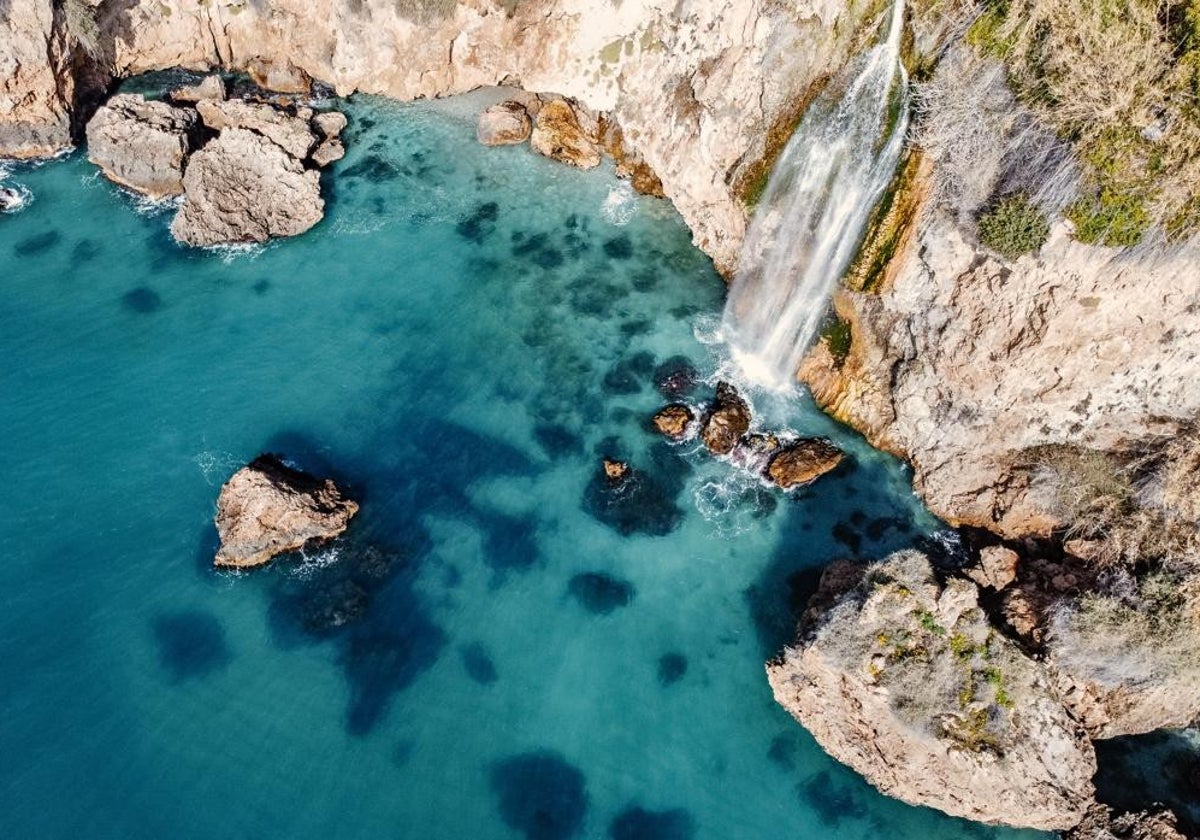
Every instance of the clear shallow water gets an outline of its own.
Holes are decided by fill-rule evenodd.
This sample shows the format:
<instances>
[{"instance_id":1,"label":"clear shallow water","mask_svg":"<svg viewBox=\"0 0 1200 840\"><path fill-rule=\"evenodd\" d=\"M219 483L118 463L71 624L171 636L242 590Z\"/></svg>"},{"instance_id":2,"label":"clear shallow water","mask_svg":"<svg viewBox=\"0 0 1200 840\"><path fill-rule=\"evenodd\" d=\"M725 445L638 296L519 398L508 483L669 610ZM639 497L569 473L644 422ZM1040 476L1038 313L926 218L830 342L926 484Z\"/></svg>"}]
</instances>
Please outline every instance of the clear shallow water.
<instances>
[{"instance_id":1,"label":"clear shallow water","mask_svg":"<svg viewBox=\"0 0 1200 840\"><path fill-rule=\"evenodd\" d=\"M854 454L852 465L798 496L769 491L687 446L669 447L645 431L645 418L664 401L649 384L653 365L682 354L708 375L724 364L719 348L695 339L714 331L724 289L668 204L627 195L607 168L583 174L514 148L485 150L473 143L472 106L363 102L351 106L350 151L327 186L328 218L309 235L252 252L186 253L169 239L167 221L101 180L80 156L12 173L35 197L22 213L0 218L4 294L0 296L0 459L7 477L0 491L0 676L0 833L7 837L513 838L600 837L1016 837L889 801L826 757L772 700L761 665L790 635L789 599L833 556L881 554L937 527L913 499L905 472L803 404L759 406L800 432L832 434ZM213 573L213 502L223 479L263 449L341 478L364 505L348 536L332 550L242 576ZM600 453L629 458L647 483L637 506L614 508L596 479Z\"/></svg>"}]
</instances>

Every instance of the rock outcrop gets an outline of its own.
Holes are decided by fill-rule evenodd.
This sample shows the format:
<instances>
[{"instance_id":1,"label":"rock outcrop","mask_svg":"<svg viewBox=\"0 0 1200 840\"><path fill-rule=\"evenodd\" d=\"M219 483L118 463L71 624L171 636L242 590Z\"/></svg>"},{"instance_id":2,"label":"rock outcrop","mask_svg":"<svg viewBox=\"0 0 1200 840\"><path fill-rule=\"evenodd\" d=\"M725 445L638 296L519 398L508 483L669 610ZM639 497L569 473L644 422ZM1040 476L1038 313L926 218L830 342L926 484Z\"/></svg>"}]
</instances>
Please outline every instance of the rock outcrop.
<instances>
[{"instance_id":1,"label":"rock outcrop","mask_svg":"<svg viewBox=\"0 0 1200 840\"><path fill-rule=\"evenodd\" d=\"M690 407L681 403L675 403L660 409L652 418L652 423L657 431L665 436L674 440L682 440L688 436L695 422L695 415Z\"/></svg>"},{"instance_id":2,"label":"rock outcrop","mask_svg":"<svg viewBox=\"0 0 1200 840\"><path fill-rule=\"evenodd\" d=\"M71 146L71 114L75 93L75 86L69 41L51 0L7 0L0 15L0 157L33 158L49 156Z\"/></svg>"},{"instance_id":3,"label":"rock outcrop","mask_svg":"<svg viewBox=\"0 0 1200 840\"><path fill-rule=\"evenodd\" d=\"M700 435L707 448L713 453L719 455L728 455L733 451L739 440L749 429L752 417L749 406L734 387L726 382L718 382L716 389L715 399L703 418Z\"/></svg>"},{"instance_id":4,"label":"rock outcrop","mask_svg":"<svg viewBox=\"0 0 1200 840\"><path fill-rule=\"evenodd\" d=\"M141 94L117 94L101 107L87 125L88 155L90 160L98 165L105 176L116 183L153 198L180 195L183 191L183 170L185 161L192 148L198 122L195 111L174 107L164 102L146 100Z\"/></svg>"},{"instance_id":5,"label":"rock outcrop","mask_svg":"<svg viewBox=\"0 0 1200 840\"><path fill-rule=\"evenodd\" d=\"M885 794L973 820L1053 830L1070 828L1080 823L1092 801L1096 757L1086 733L1068 714L1043 668L991 627L978 605L975 585L958 577L939 584L927 557L917 552L901 552L869 568L837 563L828 570L802 624L798 641L766 668L777 700L796 717L831 755L855 769Z\"/></svg>"},{"instance_id":6,"label":"rock outcrop","mask_svg":"<svg viewBox=\"0 0 1200 840\"><path fill-rule=\"evenodd\" d=\"M1095 804L1088 812L1083 822L1063 835L1063 840L1186 840L1185 835L1178 830L1176 817L1168 811L1154 813L1148 812L1118 815L1105 805Z\"/></svg>"},{"instance_id":7,"label":"rock outcrop","mask_svg":"<svg viewBox=\"0 0 1200 840\"><path fill-rule=\"evenodd\" d=\"M566 101L556 100L544 104L538 113L530 137L531 147L540 154L570 165L585 169L592 168L600 164L600 153L581 127L573 110Z\"/></svg>"},{"instance_id":8,"label":"rock outcrop","mask_svg":"<svg viewBox=\"0 0 1200 840\"><path fill-rule=\"evenodd\" d=\"M170 100L177 103L197 103L201 101L224 101L228 93L224 81L220 75L214 74L204 78L196 84L181 86L171 90L168 95Z\"/></svg>"},{"instance_id":9,"label":"rock outcrop","mask_svg":"<svg viewBox=\"0 0 1200 840\"><path fill-rule=\"evenodd\" d=\"M276 456L267 454L260 456L232 476L221 489L217 504L216 525L221 543L214 562L217 567L249 568L262 565L278 555L330 540L344 532L350 520L358 511L358 504L346 498L332 481L319 479L289 467Z\"/></svg>"},{"instance_id":10,"label":"rock outcrop","mask_svg":"<svg viewBox=\"0 0 1200 840\"><path fill-rule=\"evenodd\" d=\"M827 440L820 438L801 439L776 450L771 456L765 472L772 482L785 489L808 484L837 467L843 460L844 454L840 449Z\"/></svg>"},{"instance_id":11,"label":"rock outcrop","mask_svg":"<svg viewBox=\"0 0 1200 840\"><path fill-rule=\"evenodd\" d=\"M226 101L218 100L204 100L197 102L196 107L201 119L208 128L217 131L233 128L248 129L270 140L298 161L305 160L318 141L311 124L314 115L310 109L300 108L294 116L268 104L234 99Z\"/></svg>"},{"instance_id":12,"label":"rock outcrop","mask_svg":"<svg viewBox=\"0 0 1200 840\"><path fill-rule=\"evenodd\" d=\"M186 198L171 226L172 233L182 243L194 246L206 246L234 242L262 242L272 237L297 235L312 227L323 218L324 201L321 197L318 172L308 169L268 138L244 128L229 128L191 157L184 178Z\"/></svg>"},{"instance_id":13,"label":"rock outcrop","mask_svg":"<svg viewBox=\"0 0 1200 840\"><path fill-rule=\"evenodd\" d=\"M487 107L480 115L477 126L476 134L478 142L487 146L510 145L523 143L530 138L532 130L532 121L524 105L511 99Z\"/></svg>"}]
</instances>

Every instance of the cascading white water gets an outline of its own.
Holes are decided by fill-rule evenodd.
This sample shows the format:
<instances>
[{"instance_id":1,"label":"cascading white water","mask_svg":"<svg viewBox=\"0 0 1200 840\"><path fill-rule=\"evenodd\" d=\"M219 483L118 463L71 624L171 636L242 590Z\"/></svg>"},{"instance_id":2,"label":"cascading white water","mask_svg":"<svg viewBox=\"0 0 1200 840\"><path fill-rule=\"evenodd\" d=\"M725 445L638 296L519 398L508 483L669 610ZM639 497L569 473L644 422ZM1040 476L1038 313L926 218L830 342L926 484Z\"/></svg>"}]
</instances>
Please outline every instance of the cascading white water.
<instances>
[{"instance_id":1,"label":"cascading white water","mask_svg":"<svg viewBox=\"0 0 1200 840\"><path fill-rule=\"evenodd\" d=\"M907 76L899 59L904 13L904 0L894 0L887 35L830 83L809 108L772 170L767 188L752 220L724 313L722 333L744 375L760 386L776 389L790 388L804 352L813 340L824 317L831 292L854 257L870 215L893 176L903 146L908 114Z\"/></svg>"}]
</instances>

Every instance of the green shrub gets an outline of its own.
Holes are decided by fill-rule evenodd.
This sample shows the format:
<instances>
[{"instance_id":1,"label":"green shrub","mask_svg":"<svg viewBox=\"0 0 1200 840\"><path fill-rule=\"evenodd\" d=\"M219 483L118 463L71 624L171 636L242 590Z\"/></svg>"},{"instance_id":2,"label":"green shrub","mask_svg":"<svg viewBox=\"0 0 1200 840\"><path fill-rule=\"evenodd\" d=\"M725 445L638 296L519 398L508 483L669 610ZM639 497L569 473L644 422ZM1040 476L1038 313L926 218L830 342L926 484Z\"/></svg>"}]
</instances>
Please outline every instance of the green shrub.
<instances>
[{"instance_id":1,"label":"green shrub","mask_svg":"<svg viewBox=\"0 0 1200 840\"><path fill-rule=\"evenodd\" d=\"M1008 259L1015 259L1023 255L1037 251L1045 242L1049 234L1049 223L1044 213L1025 194L1017 194L1003 198L982 213L978 220L979 237L983 244Z\"/></svg>"},{"instance_id":2,"label":"green shrub","mask_svg":"<svg viewBox=\"0 0 1200 840\"><path fill-rule=\"evenodd\" d=\"M827 321L821 332L821 340L826 346L836 363L840 366L848 356L852 341L852 329L850 323L835 316Z\"/></svg>"},{"instance_id":3,"label":"green shrub","mask_svg":"<svg viewBox=\"0 0 1200 840\"><path fill-rule=\"evenodd\" d=\"M1152 221L1143 199L1134 192L1103 187L1096 195L1078 200L1068 207L1066 213L1076 227L1076 239L1088 244L1100 244L1113 247L1131 247L1137 244Z\"/></svg>"}]
</instances>

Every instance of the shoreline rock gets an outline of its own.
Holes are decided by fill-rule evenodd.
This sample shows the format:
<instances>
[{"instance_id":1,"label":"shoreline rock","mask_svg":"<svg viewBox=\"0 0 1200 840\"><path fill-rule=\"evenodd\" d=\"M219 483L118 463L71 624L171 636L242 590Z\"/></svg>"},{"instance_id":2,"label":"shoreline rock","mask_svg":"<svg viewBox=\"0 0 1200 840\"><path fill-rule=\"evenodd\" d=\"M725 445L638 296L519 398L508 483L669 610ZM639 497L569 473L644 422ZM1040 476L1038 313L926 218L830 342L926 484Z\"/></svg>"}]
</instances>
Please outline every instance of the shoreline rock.
<instances>
[{"instance_id":1,"label":"shoreline rock","mask_svg":"<svg viewBox=\"0 0 1200 840\"><path fill-rule=\"evenodd\" d=\"M486 146L515 145L525 142L531 136L533 123L525 106L513 100L507 100L487 107L479 116L476 132L478 142Z\"/></svg>"},{"instance_id":2,"label":"shoreline rock","mask_svg":"<svg viewBox=\"0 0 1200 840\"><path fill-rule=\"evenodd\" d=\"M183 172L186 159L192 148L199 121L194 111L174 107L164 102L146 100L141 94L117 94L98 110L87 126L88 159L99 167L106 178L122 186L155 199L179 195L184 191Z\"/></svg>"},{"instance_id":3,"label":"shoreline rock","mask_svg":"<svg viewBox=\"0 0 1200 840\"><path fill-rule=\"evenodd\" d=\"M317 478L285 465L277 455L263 454L238 471L221 487L215 520L221 544L214 560L214 566L245 569L262 565L281 554L299 550L308 545L326 542L343 533L359 508L357 503L347 498L331 480Z\"/></svg>"},{"instance_id":4,"label":"shoreline rock","mask_svg":"<svg viewBox=\"0 0 1200 840\"><path fill-rule=\"evenodd\" d=\"M766 474L771 481L785 490L798 486L806 485L839 466L844 458L844 452L824 438L811 438L801 440L778 449L771 454L766 469Z\"/></svg>"},{"instance_id":5,"label":"shoreline rock","mask_svg":"<svg viewBox=\"0 0 1200 840\"><path fill-rule=\"evenodd\" d=\"M714 402L702 420L700 434L703 441L709 451L717 455L727 455L732 452L740 439L748 432L751 421L750 408L734 386L726 382L722 381L717 384Z\"/></svg>"},{"instance_id":6,"label":"shoreline rock","mask_svg":"<svg viewBox=\"0 0 1200 840\"><path fill-rule=\"evenodd\" d=\"M600 162L599 151L582 129L575 113L567 102L559 99L543 104L534 122L530 137L531 148L539 154L582 169L595 168Z\"/></svg>"}]
</instances>

